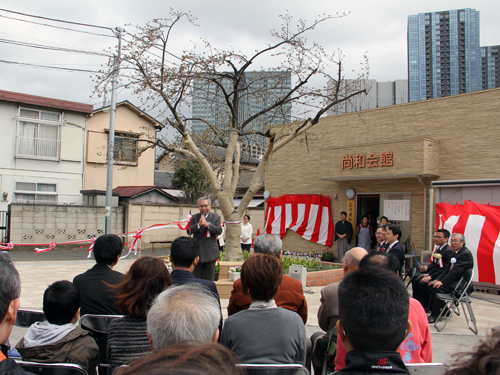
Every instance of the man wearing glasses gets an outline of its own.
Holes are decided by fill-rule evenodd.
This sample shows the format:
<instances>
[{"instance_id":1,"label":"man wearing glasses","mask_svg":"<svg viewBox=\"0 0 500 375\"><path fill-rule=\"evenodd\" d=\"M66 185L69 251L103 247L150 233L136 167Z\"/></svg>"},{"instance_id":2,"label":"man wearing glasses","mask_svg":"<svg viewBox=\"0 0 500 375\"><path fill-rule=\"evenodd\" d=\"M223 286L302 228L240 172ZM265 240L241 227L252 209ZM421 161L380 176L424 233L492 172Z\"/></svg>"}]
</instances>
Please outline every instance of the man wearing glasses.
<instances>
[{"instance_id":1,"label":"man wearing glasses","mask_svg":"<svg viewBox=\"0 0 500 375\"><path fill-rule=\"evenodd\" d=\"M420 270L421 274L415 277L412 282L413 298L419 300L424 308L428 307L431 291L428 287L429 283L436 279L437 276L450 266L450 261L454 254L453 249L448 244L448 242L450 235L449 231L445 229L438 229L433 236L433 240L435 248L431 256L431 264L427 265L422 265Z\"/></svg>"}]
</instances>

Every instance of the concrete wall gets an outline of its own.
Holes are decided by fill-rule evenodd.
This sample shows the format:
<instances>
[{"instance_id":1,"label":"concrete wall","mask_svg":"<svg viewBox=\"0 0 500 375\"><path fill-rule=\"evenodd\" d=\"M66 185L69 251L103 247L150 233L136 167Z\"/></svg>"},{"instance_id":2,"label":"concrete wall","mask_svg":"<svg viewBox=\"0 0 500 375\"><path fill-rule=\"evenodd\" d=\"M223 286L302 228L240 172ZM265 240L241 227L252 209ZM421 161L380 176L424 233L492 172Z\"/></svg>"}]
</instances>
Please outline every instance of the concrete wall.
<instances>
[{"instance_id":1,"label":"concrete wall","mask_svg":"<svg viewBox=\"0 0 500 375\"><path fill-rule=\"evenodd\" d=\"M149 203L127 203L124 207L126 222L124 232L134 232L142 228L146 228L156 224L166 224L170 222L186 219L189 213L195 214L199 212L198 207L194 205L153 204ZM142 248L151 248L151 241L171 241L180 236L186 235L186 232L173 225L172 227L145 231L142 238ZM251 217L251 221L254 237L258 229L263 233L265 212L263 208L250 208L246 213ZM216 207L212 207L211 211L221 216L222 221L224 221L221 211Z\"/></svg>"},{"instance_id":2,"label":"concrete wall","mask_svg":"<svg viewBox=\"0 0 500 375\"><path fill-rule=\"evenodd\" d=\"M21 204L10 204L11 219L10 241L15 244L29 243L46 244L53 242L58 243L89 239L93 237L98 237L104 233L104 221L105 207L68 206ZM123 226L124 220L123 211L123 207L113 207L112 228L113 233L123 233ZM57 249L77 248L80 245L58 245ZM26 247L21 247L22 250L33 249Z\"/></svg>"},{"instance_id":3,"label":"concrete wall","mask_svg":"<svg viewBox=\"0 0 500 375\"><path fill-rule=\"evenodd\" d=\"M10 204L11 219L10 240L13 244L32 243L47 244L51 242L58 243L89 239L104 234L105 207L40 205L26 204ZM158 204L145 203L130 203L117 207L113 207L112 226L112 232L118 234L129 232L135 232L142 228L146 228L156 224L166 224L170 222L186 219L190 211L194 214L198 212L198 206L190 205ZM151 248L151 241L171 241L180 236L187 234L175 226L172 227L145 231L142 240L142 248ZM263 208L251 208L245 213L251 215L254 237L259 229L263 233L265 212ZM58 245L56 249L78 248L81 244L76 245ZM218 208L212 207L212 211L224 218ZM19 247L14 250L31 250L35 247ZM129 242L130 238L124 238L124 242Z\"/></svg>"}]
</instances>

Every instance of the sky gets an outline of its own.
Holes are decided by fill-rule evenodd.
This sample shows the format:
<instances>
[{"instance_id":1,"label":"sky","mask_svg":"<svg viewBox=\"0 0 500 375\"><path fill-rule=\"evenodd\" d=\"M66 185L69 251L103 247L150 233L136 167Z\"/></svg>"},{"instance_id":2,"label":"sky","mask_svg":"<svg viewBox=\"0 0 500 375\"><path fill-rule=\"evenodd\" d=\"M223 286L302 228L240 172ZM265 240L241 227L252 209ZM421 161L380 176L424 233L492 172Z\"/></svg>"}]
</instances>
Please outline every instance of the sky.
<instances>
[{"instance_id":1,"label":"sky","mask_svg":"<svg viewBox=\"0 0 500 375\"><path fill-rule=\"evenodd\" d=\"M199 26L195 27L186 22L181 22L172 35L172 49L178 51L201 45L201 37L207 38L215 47L250 52L274 42L269 30L280 28L280 15L287 12L294 20L303 19L311 22L321 14L336 15L347 15L322 24L308 35L309 40L317 42L329 52L344 51L347 79L351 71L358 71L365 52L369 57L370 78L380 81L407 79L407 15L421 13L466 8L472 8L480 11L480 45L500 45L500 29L497 24L500 11L500 0L452 1L421 0L417 1L400 0L301 1L256 0L249 2L213 0L185 0L181 1L135 0L77 0L0 0L0 8L28 14L113 28L121 27L132 33L134 29L129 24L142 25L155 18L167 17L170 7L179 11L191 11ZM43 50L5 43L4 40L100 52L116 46L116 40L110 30L75 26L22 16L0 11L0 60L96 71L108 62L106 56L100 56ZM102 99L93 94L94 86L92 74L87 72L72 72L19 66L0 62L0 89L91 104L96 108L102 107ZM107 35L101 36L80 33L43 26L11 19L6 17L27 20ZM131 92L119 90L117 101L128 100L139 106L139 100Z\"/></svg>"}]
</instances>

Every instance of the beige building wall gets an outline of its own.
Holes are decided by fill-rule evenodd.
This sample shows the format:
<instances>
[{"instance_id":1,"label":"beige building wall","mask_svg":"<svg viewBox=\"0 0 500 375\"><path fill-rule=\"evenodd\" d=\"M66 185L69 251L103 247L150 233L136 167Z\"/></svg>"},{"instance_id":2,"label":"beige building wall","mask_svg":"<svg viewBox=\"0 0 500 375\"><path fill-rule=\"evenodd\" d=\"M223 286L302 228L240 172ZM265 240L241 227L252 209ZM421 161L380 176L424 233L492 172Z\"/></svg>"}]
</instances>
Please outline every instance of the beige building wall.
<instances>
[{"instance_id":1,"label":"beige building wall","mask_svg":"<svg viewBox=\"0 0 500 375\"><path fill-rule=\"evenodd\" d=\"M86 158L84 176L84 190L106 190L106 149L109 125L109 112L100 111L93 114L88 121L87 130ZM113 188L120 186L154 186L155 151L153 147L143 152L138 158L137 166L115 163L113 170ZM150 120L145 116L140 114L125 104L117 105L116 112L115 135L125 137L139 137L137 138L155 140L155 128ZM145 147L148 143L138 141L139 148Z\"/></svg>"},{"instance_id":2,"label":"beige building wall","mask_svg":"<svg viewBox=\"0 0 500 375\"><path fill-rule=\"evenodd\" d=\"M321 194L330 196L334 223L339 220L340 212L347 209L346 189L353 188L357 194L370 193L411 192L411 239L419 252L428 245L429 190L432 181L500 178L500 88L464 94L417 102L402 104L348 114L325 117L311 129L307 144L297 141L278 151L273 157L266 175L266 188L275 197L286 194ZM364 154L367 158L372 153L380 156L382 152L393 152L393 166L387 167L342 168L343 156ZM305 240L289 230L284 239L285 250L300 251L321 250L326 247ZM424 228L424 184L426 191L426 223ZM418 179L418 175L422 176L422 184ZM339 199L333 199L336 193Z\"/></svg>"}]
</instances>

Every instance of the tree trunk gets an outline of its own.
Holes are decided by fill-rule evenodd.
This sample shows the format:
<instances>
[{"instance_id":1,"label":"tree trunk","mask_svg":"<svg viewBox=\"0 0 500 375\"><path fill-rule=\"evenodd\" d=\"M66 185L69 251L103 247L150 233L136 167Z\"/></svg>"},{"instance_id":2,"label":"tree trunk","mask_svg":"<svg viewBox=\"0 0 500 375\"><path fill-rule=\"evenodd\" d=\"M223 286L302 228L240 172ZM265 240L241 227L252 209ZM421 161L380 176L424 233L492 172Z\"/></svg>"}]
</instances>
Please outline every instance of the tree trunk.
<instances>
[{"instance_id":1,"label":"tree trunk","mask_svg":"<svg viewBox=\"0 0 500 375\"><path fill-rule=\"evenodd\" d=\"M240 244L241 226L240 222L237 224L226 224L225 243L226 259L232 261L242 261L243 257L241 248ZM226 222L237 222L241 220L241 218L237 212L232 214L227 217L224 217Z\"/></svg>"}]
</instances>

